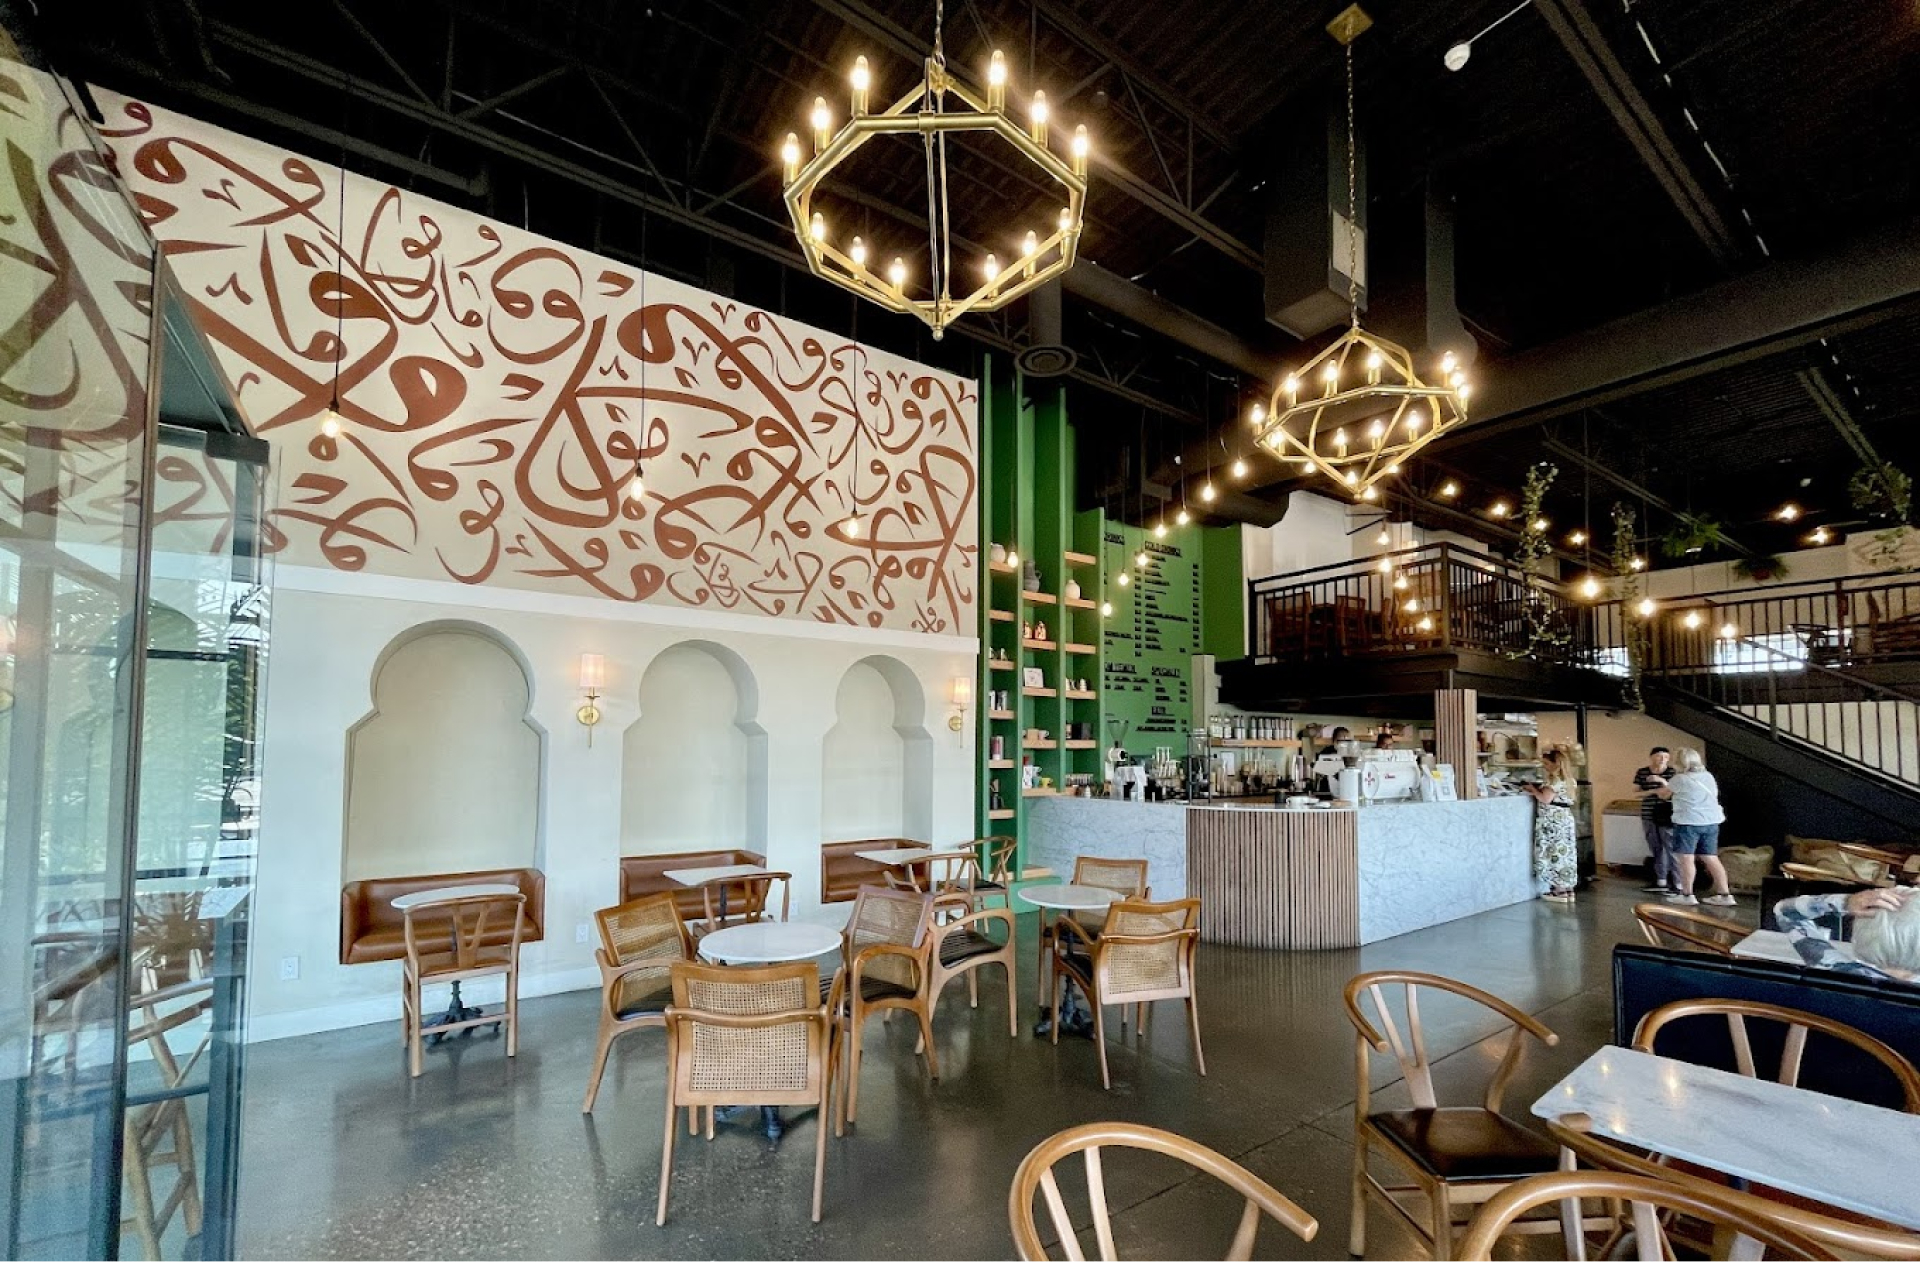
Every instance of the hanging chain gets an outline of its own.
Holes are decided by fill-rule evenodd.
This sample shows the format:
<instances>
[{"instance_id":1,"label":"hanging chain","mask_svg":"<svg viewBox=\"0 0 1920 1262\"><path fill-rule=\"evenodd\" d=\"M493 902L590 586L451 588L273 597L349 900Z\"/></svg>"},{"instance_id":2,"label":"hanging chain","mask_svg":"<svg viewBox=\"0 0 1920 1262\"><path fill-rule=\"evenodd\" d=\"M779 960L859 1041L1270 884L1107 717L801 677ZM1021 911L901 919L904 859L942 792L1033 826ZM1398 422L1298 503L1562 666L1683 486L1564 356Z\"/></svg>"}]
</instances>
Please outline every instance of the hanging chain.
<instances>
[{"instance_id":1,"label":"hanging chain","mask_svg":"<svg viewBox=\"0 0 1920 1262\"><path fill-rule=\"evenodd\" d=\"M927 167L928 203L927 214L931 289L938 299L946 299L948 290L947 265L950 255L943 245L949 235L946 223L947 199L946 195L947 171L945 135L928 132L922 135ZM944 81L946 64L943 40L944 0L936 0L934 44L931 62L935 68L937 81L923 99L923 112L941 113L944 105Z\"/></svg>"},{"instance_id":2,"label":"hanging chain","mask_svg":"<svg viewBox=\"0 0 1920 1262\"><path fill-rule=\"evenodd\" d=\"M943 41L944 0L936 0L935 9L936 20L935 25L933 59L936 65L944 70L946 66Z\"/></svg>"},{"instance_id":3,"label":"hanging chain","mask_svg":"<svg viewBox=\"0 0 1920 1262\"><path fill-rule=\"evenodd\" d=\"M1357 162L1354 53L1350 40L1345 46L1346 92L1346 116L1348 220L1348 285L1351 322L1354 329L1359 328L1358 298L1359 284L1357 279L1359 240L1359 227L1357 219Z\"/></svg>"}]
</instances>

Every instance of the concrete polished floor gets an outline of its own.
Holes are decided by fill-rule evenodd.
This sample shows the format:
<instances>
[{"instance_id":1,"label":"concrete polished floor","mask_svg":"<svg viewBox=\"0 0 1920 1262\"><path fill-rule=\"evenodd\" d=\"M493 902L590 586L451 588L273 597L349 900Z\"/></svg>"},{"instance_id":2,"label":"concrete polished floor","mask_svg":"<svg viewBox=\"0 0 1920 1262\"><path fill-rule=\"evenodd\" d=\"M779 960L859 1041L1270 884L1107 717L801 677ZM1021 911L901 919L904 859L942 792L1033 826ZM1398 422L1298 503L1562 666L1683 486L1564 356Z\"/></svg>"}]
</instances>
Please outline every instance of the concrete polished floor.
<instances>
[{"instance_id":1,"label":"concrete polished floor","mask_svg":"<svg viewBox=\"0 0 1920 1262\"><path fill-rule=\"evenodd\" d=\"M1209 1075L1197 1076L1176 1006L1163 1004L1144 1045L1109 1034L1114 1089L1102 1092L1091 1042L1031 1038L1032 966L1020 971L1022 1035L1009 1040L998 971L983 974L979 1009L968 1010L963 982L949 986L935 1022L944 1079L931 1085L913 1052L912 1022L873 1023L861 1086L861 1121L842 1141L829 1138L824 1221L808 1221L815 1122L802 1113L777 1151L746 1125L677 1145L670 1220L653 1225L663 1119L663 1035L641 1031L619 1044L593 1117L579 1113L594 1037L598 995L583 992L525 1002L519 1056L510 1062L491 1035L428 1052L424 1076L409 1080L395 1027L384 1024L255 1046L248 1065L239 1247L242 1257L781 1258L991 1258L1011 1256L1006 1190L1017 1163L1036 1142L1061 1128L1093 1120L1132 1120L1172 1129L1232 1156L1320 1219L1318 1239L1303 1244L1273 1222L1263 1224L1256 1257L1340 1258L1347 1254L1354 1036L1340 1004L1343 983L1363 969L1408 968L1454 976L1504 997L1561 1035L1557 1048L1531 1047L1505 1106L1514 1116L1610 1036L1610 948L1636 938L1631 885L1607 880L1571 906L1535 901L1352 950L1287 954L1203 946L1200 955L1201 1020ZM1240 1212L1237 1198L1165 1159L1121 1153L1106 1164L1121 1257L1220 1257ZM1451 1002L1425 1009L1442 1102L1474 1099L1501 1048L1491 1020ZM1376 1208L1370 1215L1369 1257L1421 1257L1417 1241ZM1377 1108L1406 1103L1391 1062L1376 1057ZM1075 1161L1062 1189L1084 1224L1084 1191ZM1747 898L1734 916L1751 924L1757 911Z\"/></svg>"}]
</instances>

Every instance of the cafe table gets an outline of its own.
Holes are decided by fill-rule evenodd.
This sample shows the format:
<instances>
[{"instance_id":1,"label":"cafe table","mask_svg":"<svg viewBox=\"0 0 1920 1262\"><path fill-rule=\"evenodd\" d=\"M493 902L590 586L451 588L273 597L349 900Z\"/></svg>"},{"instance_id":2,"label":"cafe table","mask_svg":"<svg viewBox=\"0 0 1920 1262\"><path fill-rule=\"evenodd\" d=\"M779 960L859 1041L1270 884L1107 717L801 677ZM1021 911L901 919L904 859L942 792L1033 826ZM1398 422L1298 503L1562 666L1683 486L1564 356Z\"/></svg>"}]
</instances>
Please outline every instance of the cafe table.
<instances>
[{"instance_id":1,"label":"cafe table","mask_svg":"<svg viewBox=\"0 0 1920 1262\"><path fill-rule=\"evenodd\" d=\"M1776 930L1756 930L1730 948L1734 957L1763 960L1805 967L1810 965L1796 950L1792 935ZM1856 960L1852 944L1844 941L1832 941L1825 944L1837 959Z\"/></svg>"},{"instance_id":2,"label":"cafe table","mask_svg":"<svg viewBox=\"0 0 1920 1262\"><path fill-rule=\"evenodd\" d=\"M426 889L397 896L390 900L390 906L404 913L418 907L467 898L522 894L520 886L508 883L475 883ZM422 1022L422 1033L435 1027L473 1020L481 1015L481 1008L463 1005L460 979L451 982L451 995L448 1009L442 1015ZM428 1037L435 1042L446 1036L432 1033ZM461 1034L471 1033L472 1026ZM457 935L457 925L452 932Z\"/></svg>"},{"instance_id":3,"label":"cafe table","mask_svg":"<svg viewBox=\"0 0 1920 1262\"><path fill-rule=\"evenodd\" d=\"M1039 953L1037 964L1037 991L1043 1016L1035 1031L1036 1038L1049 1032L1050 1024L1051 991L1052 969L1050 948L1052 929L1047 913L1083 911L1103 911L1123 897L1119 892L1105 888L1066 883L1026 886L1018 891L1018 897L1040 910Z\"/></svg>"},{"instance_id":4,"label":"cafe table","mask_svg":"<svg viewBox=\"0 0 1920 1262\"><path fill-rule=\"evenodd\" d=\"M719 929L700 938L698 953L711 962L727 965L762 965L814 959L840 947L843 934L823 924L800 921L762 921ZM786 1129L778 1107L760 1106L763 1129L769 1140L778 1141ZM735 1115L730 1108L722 1111L723 1120Z\"/></svg>"},{"instance_id":5,"label":"cafe table","mask_svg":"<svg viewBox=\"0 0 1920 1262\"><path fill-rule=\"evenodd\" d=\"M1590 1133L1634 1149L1647 1150L1820 1203L1920 1230L1920 1196L1916 1196L1912 1161L1892 1159L1895 1154L1920 1155L1920 1115L1913 1115L1630 1049L1610 1046L1601 1048L1531 1106L1534 1116L1582 1127Z\"/></svg>"}]
</instances>

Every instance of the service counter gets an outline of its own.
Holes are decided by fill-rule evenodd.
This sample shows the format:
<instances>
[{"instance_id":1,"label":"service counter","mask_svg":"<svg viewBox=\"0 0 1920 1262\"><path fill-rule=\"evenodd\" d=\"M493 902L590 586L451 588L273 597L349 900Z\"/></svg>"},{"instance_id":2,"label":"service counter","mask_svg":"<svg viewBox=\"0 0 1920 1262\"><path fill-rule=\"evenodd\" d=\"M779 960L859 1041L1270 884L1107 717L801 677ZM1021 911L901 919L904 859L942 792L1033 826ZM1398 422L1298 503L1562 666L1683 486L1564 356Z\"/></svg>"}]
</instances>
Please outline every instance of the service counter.
<instances>
[{"instance_id":1,"label":"service counter","mask_svg":"<svg viewBox=\"0 0 1920 1262\"><path fill-rule=\"evenodd\" d=\"M1531 869L1532 801L1521 796L1455 802L1380 804L1357 809L1305 811L1058 797L1036 802L1031 810L1027 861L1070 879L1075 855L1147 858L1153 897L1197 896L1202 900L1201 938L1225 944L1290 949L1352 947L1527 900L1538 893Z\"/></svg>"}]
</instances>

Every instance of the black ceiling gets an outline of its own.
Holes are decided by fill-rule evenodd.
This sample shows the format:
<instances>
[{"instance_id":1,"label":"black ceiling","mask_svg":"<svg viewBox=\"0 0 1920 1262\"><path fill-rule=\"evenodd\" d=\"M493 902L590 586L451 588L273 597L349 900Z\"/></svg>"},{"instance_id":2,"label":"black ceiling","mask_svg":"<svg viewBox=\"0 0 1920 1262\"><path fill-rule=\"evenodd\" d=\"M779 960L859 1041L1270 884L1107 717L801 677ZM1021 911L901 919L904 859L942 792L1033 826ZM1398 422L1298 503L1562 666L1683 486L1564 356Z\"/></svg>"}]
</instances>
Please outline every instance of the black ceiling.
<instances>
[{"instance_id":1,"label":"black ceiling","mask_svg":"<svg viewBox=\"0 0 1920 1262\"><path fill-rule=\"evenodd\" d=\"M1419 273L1421 211L1431 196L1453 207L1459 311L1483 350L1476 376L1493 382L1506 361L1712 286L1913 218L1920 209L1920 10L1909 0L1538 0L1479 41L1461 73L1444 70L1441 52L1512 9L1512 0L1365 0L1375 26L1355 46L1380 292ZM856 319L851 299L795 271L773 153L817 93L844 109L844 74L856 54L874 62L879 98L901 90L933 33L926 0L815 0L763 6L684 0L196 1L98 0L50 8L45 40L63 69L399 182L842 329ZM978 68L997 45L1012 62L1016 97L1044 86L1061 121L1088 123L1098 147L1083 258L1224 330L1272 364L1311 353L1262 320L1263 192L1279 133L1326 108L1341 82L1340 49L1324 31L1339 2L1099 4L1093 0L953 0L945 17L948 58ZM1912 353L1920 306L1896 302L1770 353L1705 359L1640 391L1441 445L1394 498L1397 511L1458 526L1423 490L1463 478L1462 510L1514 495L1527 464L1547 457L1563 467L1551 515L1574 523L1619 497L1645 504L1654 533L1685 513L1719 518L1743 547L1774 552L1805 533L1765 521L1788 496L1835 525L1855 519L1844 490L1865 449L1911 467L1920 378ZM1080 355L1072 409L1108 432L1135 479L1176 449L1204 450L1202 423L1234 445L1245 431L1234 418L1260 387L1246 372L1072 294L1066 336ZM955 160L956 226L983 247L1051 219L1058 198L1004 156L973 148ZM910 322L866 308L859 335L965 369L984 346L1017 347L1025 336L1021 311L968 321L968 339L929 343ZM866 171L876 205L835 208L881 248L916 232L895 210L925 203L912 159ZM1267 461L1226 504L1256 518L1284 500L1285 470Z\"/></svg>"}]
</instances>

